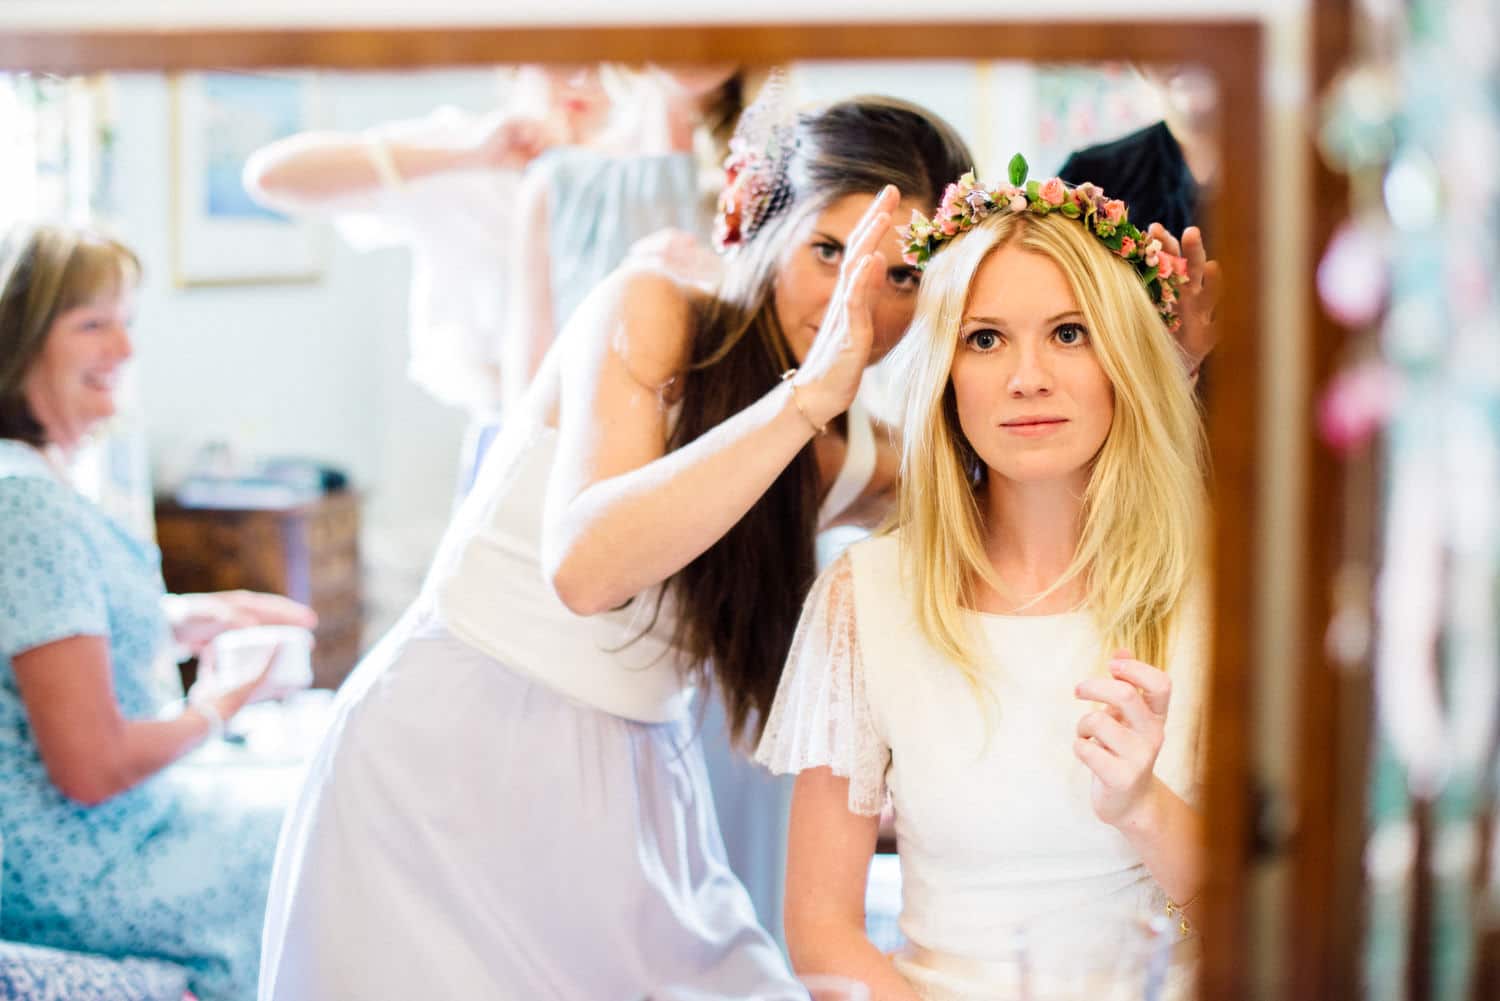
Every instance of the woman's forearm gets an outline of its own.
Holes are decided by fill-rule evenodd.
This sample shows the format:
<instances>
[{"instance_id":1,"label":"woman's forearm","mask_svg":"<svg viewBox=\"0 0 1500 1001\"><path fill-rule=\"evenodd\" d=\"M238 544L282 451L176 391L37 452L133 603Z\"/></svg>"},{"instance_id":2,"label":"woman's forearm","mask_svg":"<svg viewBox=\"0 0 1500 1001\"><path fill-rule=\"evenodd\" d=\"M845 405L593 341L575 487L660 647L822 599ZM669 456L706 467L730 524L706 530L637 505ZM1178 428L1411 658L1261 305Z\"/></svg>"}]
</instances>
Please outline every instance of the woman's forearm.
<instances>
[{"instance_id":1,"label":"woman's forearm","mask_svg":"<svg viewBox=\"0 0 1500 1001\"><path fill-rule=\"evenodd\" d=\"M431 141L387 140L340 133L304 133L275 142L252 155L244 171L245 186L256 198L272 206L292 210L309 210L335 198L369 192L395 181L411 180L445 171L475 166L476 149L471 145ZM377 164L383 150L396 177L385 177Z\"/></svg>"},{"instance_id":2,"label":"woman's forearm","mask_svg":"<svg viewBox=\"0 0 1500 1001\"><path fill-rule=\"evenodd\" d=\"M790 912L787 917L787 942L794 969L799 975L828 974L850 978L870 987L872 1001L921 1001L914 989L896 969L890 958L873 945L860 927L848 925L846 921L797 920Z\"/></svg>"},{"instance_id":3,"label":"woman's forearm","mask_svg":"<svg viewBox=\"0 0 1500 1001\"><path fill-rule=\"evenodd\" d=\"M127 790L154 775L203 743L212 731L212 725L199 710L190 707L172 719L155 721L129 721L124 723L117 751L113 758L113 768L105 769L100 789L94 790L100 800Z\"/></svg>"},{"instance_id":4,"label":"woman's forearm","mask_svg":"<svg viewBox=\"0 0 1500 1001\"><path fill-rule=\"evenodd\" d=\"M213 711L221 721L228 721L247 704L249 692L243 686L210 699L208 706L188 705L175 717L165 720L135 720L123 722L114 754L105 757L114 767L100 769L96 787L91 790L97 802L129 789L159 772L202 744L217 728L210 720L208 713Z\"/></svg>"},{"instance_id":5,"label":"woman's forearm","mask_svg":"<svg viewBox=\"0 0 1500 1001\"><path fill-rule=\"evenodd\" d=\"M761 399L692 442L626 473L593 483L573 498L549 498L548 507L561 512L548 533L547 566L558 595L577 613L592 614L613 608L673 575L716 543L748 512L812 438L815 429L797 407L790 383L776 386Z\"/></svg>"},{"instance_id":6,"label":"woman's forearm","mask_svg":"<svg viewBox=\"0 0 1500 1001\"><path fill-rule=\"evenodd\" d=\"M107 637L81 634L46 644L13 656L12 667L43 765L51 781L64 796L87 805L97 804L139 784L200 744L214 729L202 711L192 707L170 720L136 721L123 717L113 690ZM253 689L243 686L218 696L212 703L221 719L231 718L250 698Z\"/></svg>"},{"instance_id":7,"label":"woman's forearm","mask_svg":"<svg viewBox=\"0 0 1500 1001\"><path fill-rule=\"evenodd\" d=\"M1147 869L1169 898L1180 905L1196 899L1203 883L1204 854L1202 818L1196 810L1157 778L1151 794L1137 811L1123 819L1118 828L1141 857Z\"/></svg>"}]
</instances>

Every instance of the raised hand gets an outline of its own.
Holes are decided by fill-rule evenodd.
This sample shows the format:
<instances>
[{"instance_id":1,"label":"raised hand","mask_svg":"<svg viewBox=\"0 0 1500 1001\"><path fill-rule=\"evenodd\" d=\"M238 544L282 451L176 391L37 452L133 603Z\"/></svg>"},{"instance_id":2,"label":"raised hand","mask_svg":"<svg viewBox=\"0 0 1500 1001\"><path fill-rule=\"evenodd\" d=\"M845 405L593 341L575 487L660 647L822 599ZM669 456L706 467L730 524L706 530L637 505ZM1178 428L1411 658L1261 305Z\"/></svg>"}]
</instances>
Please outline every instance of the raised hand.
<instances>
[{"instance_id":1,"label":"raised hand","mask_svg":"<svg viewBox=\"0 0 1500 1001\"><path fill-rule=\"evenodd\" d=\"M470 151L469 158L475 166L497 168L520 169L551 146L558 144L562 139L562 134L555 125L542 119L501 111L488 114L478 122L466 144Z\"/></svg>"},{"instance_id":2,"label":"raised hand","mask_svg":"<svg viewBox=\"0 0 1500 1001\"><path fill-rule=\"evenodd\" d=\"M888 184L876 197L848 237L840 275L821 326L793 381L809 419L821 427L844 412L854 400L864 369L868 365L873 341L873 297L888 268L885 256L875 248L891 227L892 214L901 199L896 186Z\"/></svg>"},{"instance_id":3,"label":"raised hand","mask_svg":"<svg viewBox=\"0 0 1500 1001\"><path fill-rule=\"evenodd\" d=\"M1208 259L1201 232L1197 227L1187 227L1180 241L1159 223L1152 223L1147 234L1162 244L1163 249L1172 254L1185 257L1188 263L1188 281L1177 290L1181 324L1175 333L1190 373L1194 374L1216 344L1217 334L1214 325L1214 313L1221 291L1219 263Z\"/></svg>"},{"instance_id":4,"label":"raised hand","mask_svg":"<svg viewBox=\"0 0 1500 1001\"><path fill-rule=\"evenodd\" d=\"M294 625L313 629L317 624L317 615L306 605L279 595L241 590L170 596L165 606L175 640L194 654L200 653L221 633L230 629L261 625Z\"/></svg>"},{"instance_id":5,"label":"raised hand","mask_svg":"<svg viewBox=\"0 0 1500 1001\"><path fill-rule=\"evenodd\" d=\"M1163 742L1172 685L1165 672L1132 658L1129 651L1117 649L1109 663L1110 678L1092 678L1079 684L1074 692L1079 699L1104 705L1080 718L1074 745L1075 755L1093 772L1092 805L1100 820L1118 828L1126 828L1149 803L1157 788L1154 767Z\"/></svg>"}]
</instances>

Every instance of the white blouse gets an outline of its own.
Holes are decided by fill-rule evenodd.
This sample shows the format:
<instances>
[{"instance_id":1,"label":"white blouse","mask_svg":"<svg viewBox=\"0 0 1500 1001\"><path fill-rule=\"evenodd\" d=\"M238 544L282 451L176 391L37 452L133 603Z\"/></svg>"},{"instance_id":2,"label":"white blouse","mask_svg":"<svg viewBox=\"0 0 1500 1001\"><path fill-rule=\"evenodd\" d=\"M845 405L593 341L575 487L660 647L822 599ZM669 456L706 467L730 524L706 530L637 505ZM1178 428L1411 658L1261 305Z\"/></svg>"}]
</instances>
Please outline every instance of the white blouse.
<instances>
[{"instance_id":1,"label":"white blouse","mask_svg":"<svg viewBox=\"0 0 1500 1001\"><path fill-rule=\"evenodd\" d=\"M855 814L876 815L888 796L893 806L903 880L902 930L910 945L895 964L926 999L990 998L1014 985L1018 935L1027 935L1033 960L1079 970L1117 959L1122 924L1164 911L1165 899L1124 837L1093 814L1090 798L1092 775L1073 753L1076 724L1093 706L1074 697L1075 684L1102 671L1106 658L1096 626L1088 612L1031 616L969 614L990 655L983 678L992 696L987 711L960 670L930 645L917 626L901 570L898 535L887 535L856 544L819 579L807 603L756 759L778 774L825 766L849 780L848 807ZM1206 642L1204 615L1194 600L1182 618L1166 669L1174 684L1164 740L1156 775L1191 803L1196 797Z\"/></svg>"}]
</instances>

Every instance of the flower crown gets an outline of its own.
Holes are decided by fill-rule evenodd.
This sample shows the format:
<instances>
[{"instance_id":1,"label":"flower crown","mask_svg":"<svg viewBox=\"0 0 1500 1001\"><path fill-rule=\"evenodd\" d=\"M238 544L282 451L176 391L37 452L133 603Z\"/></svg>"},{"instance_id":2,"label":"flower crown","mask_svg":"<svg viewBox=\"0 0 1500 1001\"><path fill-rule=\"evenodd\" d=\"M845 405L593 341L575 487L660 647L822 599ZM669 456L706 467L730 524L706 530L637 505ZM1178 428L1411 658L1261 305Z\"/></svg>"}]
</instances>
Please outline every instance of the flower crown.
<instances>
[{"instance_id":1,"label":"flower crown","mask_svg":"<svg viewBox=\"0 0 1500 1001\"><path fill-rule=\"evenodd\" d=\"M1175 330L1181 321L1177 314L1177 289L1187 282L1187 260L1163 250L1160 242L1147 236L1129 222L1125 202L1108 198L1098 186L1088 182L1071 188L1057 177L1041 182L1026 179L1029 166L1019 153L1009 163L1009 184L987 189L978 183L972 170L946 188L938 210L930 220L914 211L910 225L897 230L904 241L903 261L920 271L942 245L971 229L994 213L1006 211L1044 216L1055 213L1080 221L1097 239L1136 270L1168 328Z\"/></svg>"}]
</instances>

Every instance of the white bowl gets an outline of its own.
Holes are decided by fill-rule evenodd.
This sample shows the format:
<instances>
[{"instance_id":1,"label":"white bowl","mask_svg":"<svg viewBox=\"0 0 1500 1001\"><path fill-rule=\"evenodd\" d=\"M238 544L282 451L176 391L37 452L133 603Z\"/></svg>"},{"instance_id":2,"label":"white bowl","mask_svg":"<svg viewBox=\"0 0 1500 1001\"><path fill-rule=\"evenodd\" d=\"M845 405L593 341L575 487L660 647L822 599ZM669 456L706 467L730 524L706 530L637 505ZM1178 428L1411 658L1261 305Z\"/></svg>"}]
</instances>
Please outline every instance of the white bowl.
<instances>
[{"instance_id":1,"label":"white bowl","mask_svg":"<svg viewBox=\"0 0 1500 1001\"><path fill-rule=\"evenodd\" d=\"M267 686L290 691L309 686L313 679L311 656L314 639L311 631L303 627L288 625L265 625L228 630L218 635L212 642L212 669L210 683L214 691L228 690L251 682L264 670L267 660L275 650L275 662L267 679Z\"/></svg>"}]
</instances>

